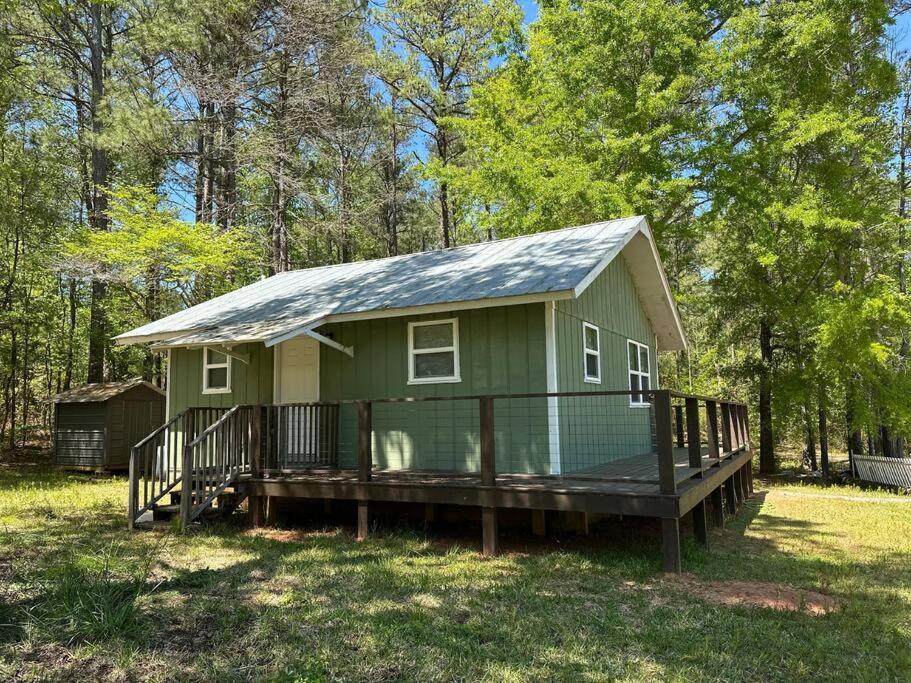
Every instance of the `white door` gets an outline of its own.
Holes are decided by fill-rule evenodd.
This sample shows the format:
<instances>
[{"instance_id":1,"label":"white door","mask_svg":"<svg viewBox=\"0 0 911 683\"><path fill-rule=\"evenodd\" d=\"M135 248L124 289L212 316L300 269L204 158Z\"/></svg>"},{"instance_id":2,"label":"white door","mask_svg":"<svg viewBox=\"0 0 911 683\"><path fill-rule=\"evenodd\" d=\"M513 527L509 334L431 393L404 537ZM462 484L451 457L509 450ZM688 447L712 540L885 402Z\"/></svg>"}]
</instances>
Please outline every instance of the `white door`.
<instances>
[{"instance_id":1,"label":"white door","mask_svg":"<svg viewBox=\"0 0 911 683\"><path fill-rule=\"evenodd\" d=\"M310 337L301 336L293 338L278 345L276 357L276 402L285 405L317 402L319 398L319 343ZM282 408L282 418L280 427L286 434L284 459L287 466L315 462L318 457L319 434L317 420L313 419L311 409L303 407Z\"/></svg>"}]
</instances>

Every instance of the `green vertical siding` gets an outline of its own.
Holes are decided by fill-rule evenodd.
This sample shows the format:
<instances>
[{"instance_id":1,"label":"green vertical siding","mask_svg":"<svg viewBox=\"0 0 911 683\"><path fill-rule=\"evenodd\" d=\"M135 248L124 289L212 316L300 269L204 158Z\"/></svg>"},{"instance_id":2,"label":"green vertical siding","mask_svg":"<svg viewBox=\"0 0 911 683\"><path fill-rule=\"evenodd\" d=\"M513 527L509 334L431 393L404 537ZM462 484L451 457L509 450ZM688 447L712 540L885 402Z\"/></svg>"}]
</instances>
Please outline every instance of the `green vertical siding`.
<instances>
[{"instance_id":1,"label":"green vertical siding","mask_svg":"<svg viewBox=\"0 0 911 683\"><path fill-rule=\"evenodd\" d=\"M620 257L614 260L577 299L556 302L555 318L558 386L560 391L594 391L625 390L629 388L627 369L627 339L648 345L652 387L656 386L656 362L654 333L638 297L635 286L624 259ZM628 396L590 398L564 398L558 400L562 472L570 472L631 455L649 452L652 446L651 425L651 412L648 408L630 407ZM601 360L601 384L584 382L582 321L598 326L600 332Z\"/></svg>"},{"instance_id":2,"label":"green vertical siding","mask_svg":"<svg viewBox=\"0 0 911 683\"><path fill-rule=\"evenodd\" d=\"M273 399L273 350L259 343L234 346L233 350L240 354L248 354L249 365L232 358L231 378L231 392L220 394L202 394L202 375L203 349L171 349L170 385L169 389L170 399L168 419L189 407L229 407L240 404L270 404Z\"/></svg>"},{"instance_id":3,"label":"green vertical siding","mask_svg":"<svg viewBox=\"0 0 911 683\"><path fill-rule=\"evenodd\" d=\"M379 319L326 325L319 331L354 349L353 358L325 346L321 347L321 400L366 399L540 392L546 390L546 367L543 303L471 310L443 314ZM477 471L479 467L478 404L477 400L406 403L376 403L373 409L375 462L381 467ZM496 403L496 434L497 466L500 471L529 472L548 472L548 449L545 401L509 400ZM408 322L451 318L459 319L460 383L408 384ZM356 460L356 417L354 405L341 407L340 456L342 466L353 466Z\"/></svg>"}]
</instances>

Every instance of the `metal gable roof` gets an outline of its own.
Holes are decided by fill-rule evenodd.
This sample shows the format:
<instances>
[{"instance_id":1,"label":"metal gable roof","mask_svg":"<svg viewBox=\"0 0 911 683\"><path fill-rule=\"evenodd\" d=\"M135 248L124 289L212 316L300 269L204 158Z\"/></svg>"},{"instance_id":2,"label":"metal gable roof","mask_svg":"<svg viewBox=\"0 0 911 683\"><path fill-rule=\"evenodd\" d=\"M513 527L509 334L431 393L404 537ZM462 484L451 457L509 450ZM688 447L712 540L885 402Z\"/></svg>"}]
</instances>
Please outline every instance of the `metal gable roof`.
<instances>
[{"instance_id":1,"label":"metal gable roof","mask_svg":"<svg viewBox=\"0 0 911 683\"><path fill-rule=\"evenodd\" d=\"M433 306L463 304L482 305L486 300L508 298L569 298L578 295L577 287L606 265L637 233L649 230L644 218L639 216L436 251L281 273L117 336L119 343L160 341L162 346L184 346L233 342L268 341L302 328L341 317L362 314L388 315Z\"/></svg>"}]
</instances>

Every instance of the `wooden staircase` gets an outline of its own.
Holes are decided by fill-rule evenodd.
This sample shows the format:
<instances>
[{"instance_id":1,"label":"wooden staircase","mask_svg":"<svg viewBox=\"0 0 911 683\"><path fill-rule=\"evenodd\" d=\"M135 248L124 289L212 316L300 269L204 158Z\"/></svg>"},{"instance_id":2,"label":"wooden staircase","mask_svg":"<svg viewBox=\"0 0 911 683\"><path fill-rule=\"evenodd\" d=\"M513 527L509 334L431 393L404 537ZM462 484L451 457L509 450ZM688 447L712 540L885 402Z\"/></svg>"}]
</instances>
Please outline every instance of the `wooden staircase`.
<instances>
[{"instance_id":1,"label":"wooden staircase","mask_svg":"<svg viewBox=\"0 0 911 683\"><path fill-rule=\"evenodd\" d=\"M168 523L177 517L183 530L196 521L224 517L236 510L247 495L235 486L239 475L250 471L252 459L259 458L262 412L259 406L235 406L230 409L213 413L211 409L190 409L181 413L134 447L131 454L130 469L130 488L128 518L130 528Z\"/></svg>"}]
</instances>

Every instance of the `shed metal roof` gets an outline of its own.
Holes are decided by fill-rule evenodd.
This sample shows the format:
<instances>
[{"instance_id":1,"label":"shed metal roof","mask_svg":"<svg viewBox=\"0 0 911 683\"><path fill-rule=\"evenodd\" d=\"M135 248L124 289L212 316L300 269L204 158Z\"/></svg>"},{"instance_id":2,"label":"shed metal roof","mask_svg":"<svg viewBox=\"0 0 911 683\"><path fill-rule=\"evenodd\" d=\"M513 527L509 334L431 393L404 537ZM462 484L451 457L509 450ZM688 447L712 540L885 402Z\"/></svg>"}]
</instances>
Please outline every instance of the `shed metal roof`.
<instances>
[{"instance_id":1,"label":"shed metal roof","mask_svg":"<svg viewBox=\"0 0 911 683\"><path fill-rule=\"evenodd\" d=\"M161 347L238 343L261 341L268 345L329 321L411 314L427 310L442 310L577 297L602 269L638 235L646 238L655 262L630 266L637 283L650 279L652 289L659 285L660 295L652 305L643 300L648 316L664 319L664 325L652 320L663 349L673 349L685 346L682 328L645 218L637 216L571 228L429 252L280 273L117 336L118 343L156 342Z\"/></svg>"},{"instance_id":2,"label":"shed metal roof","mask_svg":"<svg viewBox=\"0 0 911 683\"><path fill-rule=\"evenodd\" d=\"M128 381L104 383L90 383L62 392L50 397L48 401L54 403L69 403L102 402L119 395L135 387L144 385L154 390L164 396L164 391L139 377Z\"/></svg>"}]
</instances>

